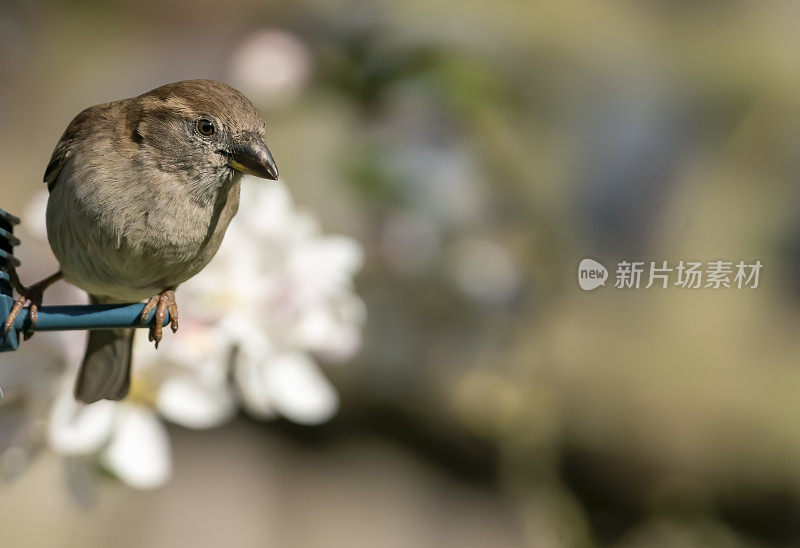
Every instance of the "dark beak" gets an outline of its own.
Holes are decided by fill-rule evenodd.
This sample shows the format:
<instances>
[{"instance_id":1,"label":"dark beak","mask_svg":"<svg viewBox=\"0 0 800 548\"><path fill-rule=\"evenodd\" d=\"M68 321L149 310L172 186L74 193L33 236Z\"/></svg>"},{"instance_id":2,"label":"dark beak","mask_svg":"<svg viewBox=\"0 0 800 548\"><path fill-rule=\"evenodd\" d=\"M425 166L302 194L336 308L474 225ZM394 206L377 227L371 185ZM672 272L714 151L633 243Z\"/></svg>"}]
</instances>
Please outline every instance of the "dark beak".
<instances>
[{"instance_id":1,"label":"dark beak","mask_svg":"<svg viewBox=\"0 0 800 548\"><path fill-rule=\"evenodd\" d=\"M261 138L257 136L245 136L241 141L233 145L227 153L227 164L232 168L245 174L253 175L262 178L274 180L278 179L278 169L274 160L268 148Z\"/></svg>"}]
</instances>

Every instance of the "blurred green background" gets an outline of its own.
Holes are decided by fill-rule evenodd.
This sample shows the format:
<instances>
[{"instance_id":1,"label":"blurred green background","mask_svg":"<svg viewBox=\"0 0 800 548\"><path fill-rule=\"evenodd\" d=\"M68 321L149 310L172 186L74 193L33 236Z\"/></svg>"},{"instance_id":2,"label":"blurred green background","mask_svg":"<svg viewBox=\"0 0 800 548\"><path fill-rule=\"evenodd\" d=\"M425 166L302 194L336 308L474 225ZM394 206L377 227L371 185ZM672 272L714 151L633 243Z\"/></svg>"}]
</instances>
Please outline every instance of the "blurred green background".
<instances>
[{"instance_id":1,"label":"blurred green background","mask_svg":"<svg viewBox=\"0 0 800 548\"><path fill-rule=\"evenodd\" d=\"M341 412L318 428L240 418L223 428L200 433L173 426L175 473L167 487L140 493L108 480L91 506L76 504L61 484L58 458L44 454L16 479L0 485L0 543L12 546L701 546L790 546L800 544L800 220L800 104L800 8L796 2L696 1L381 0L376 2L139 1L134 2L4 0L0 6L0 207L21 214L36 191L53 146L71 117L86 106L141 93L166 82L203 76L239 86L263 111L272 149L295 201L318 216L325 230L350 235L364 245L367 261L356 283L368 309L363 348L356 359L327 371L340 393ZM589 255L612 267L618 260L760 260L764 265L758 290L613 289L582 292L574 279L579 260ZM19 408L0 403L0 432Z\"/></svg>"}]
</instances>

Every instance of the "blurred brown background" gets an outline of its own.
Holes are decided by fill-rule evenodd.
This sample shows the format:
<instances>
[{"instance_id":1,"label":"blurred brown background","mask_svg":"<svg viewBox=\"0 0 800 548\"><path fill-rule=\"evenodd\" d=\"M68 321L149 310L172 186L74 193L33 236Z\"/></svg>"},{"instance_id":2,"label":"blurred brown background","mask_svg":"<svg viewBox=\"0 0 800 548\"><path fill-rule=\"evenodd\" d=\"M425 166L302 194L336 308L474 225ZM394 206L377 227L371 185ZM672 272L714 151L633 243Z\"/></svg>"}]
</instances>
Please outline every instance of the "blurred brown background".
<instances>
[{"instance_id":1,"label":"blurred brown background","mask_svg":"<svg viewBox=\"0 0 800 548\"><path fill-rule=\"evenodd\" d=\"M166 82L203 76L237 85L264 110L272 150L295 201L318 216L325 230L350 235L364 245L367 260L356 285L369 310L362 351L353 361L327 370L340 393L341 411L327 424L308 428L280 420L261 424L243 415L225 427L201 433L172 426L174 476L164 488L139 493L108 477L88 504L77 503L61 477L62 459L43 450L22 474L0 485L0 542L15 546L597 546L787 546L800 544L800 227L799 215L800 9L794 1L474 1L132 2L4 0L0 8L0 207L22 215L35 192L53 146L71 117L86 106L143 92ZM602 289L584 294L574 281L577 262L588 255L611 267L619 260L761 260L764 267L756 290ZM0 433L31 407L0 403ZM31 360L26 372L49 368Z\"/></svg>"}]
</instances>

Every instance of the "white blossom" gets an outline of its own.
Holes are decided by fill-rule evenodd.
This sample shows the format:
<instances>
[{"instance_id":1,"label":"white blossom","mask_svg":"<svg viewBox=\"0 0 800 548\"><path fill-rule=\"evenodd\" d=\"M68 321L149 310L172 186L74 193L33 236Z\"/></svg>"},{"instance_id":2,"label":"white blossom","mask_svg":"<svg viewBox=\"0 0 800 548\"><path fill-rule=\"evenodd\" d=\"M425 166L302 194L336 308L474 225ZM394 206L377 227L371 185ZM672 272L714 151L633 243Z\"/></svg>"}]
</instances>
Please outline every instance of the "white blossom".
<instances>
[{"instance_id":1,"label":"white blossom","mask_svg":"<svg viewBox=\"0 0 800 548\"><path fill-rule=\"evenodd\" d=\"M163 347L168 353L156 352L143 341L137 348L137 360L142 354L149 363L170 363L186 369L204 369L209 390L223 391L222 380L232 373L243 408L254 417L267 419L279 415L301 424L318 424L332 417L338 408L338 397L334 388L318 368L316 358L338 362L351 357L361 346L361 328L365 318L365 306L354 291L352 278L363 262L363 250L354 240L345 237L321 235L316 220L294 209L284 183L243 185L240 210L230 227L217 256L200 274L180 287L178 297L182 307L181 328Z\"/></svg>"},{"instance_id":2,"label":"white blossom","mask_svg":"<svg viewBox=\"0 0 800 548\"><path fill-rule=\"evenodd\" d=\"M149 489L163 485L170 477L172 468L169 438L165 427L151 408L136 403L103 401L88 405L76 401L70 390L64 390L56 399L51 410L48 431L49 444L53 450L65 456L77 456L96 455L104 466L132 488Z\"/></svg>"},{"instance_id":3,"label":"white blossom","mask_svg":"<svg viewBox=\"0 0 800 548\"><path fill-rule=\"evenodd\" d=\"M81 457L94 459L131 487L145 489L160 486L168 480L172 468L169 436L162 419L194 430L224 425L240 407L255 418L268 419L280 416L300 424L313 425L329 420L340 407L336 390L320 369L317 360L340 361L352 357L361 346L361 329L365 320L365 305L355 292L352 278L363 263L363 249L348 237L323 235L314 217L296 210L283 183L244 182L239 212L232 222L218 254L200 274L177 288L181 328L174 334L167 332L157 352L141 329L135 337L131 395L121 402L102 401L87 406L74 400L71 389L83 345L81 334L63 333L63 358L72 365L50 412L47 437L51 449L67 458Z\"/></svg>"}]
</instances>

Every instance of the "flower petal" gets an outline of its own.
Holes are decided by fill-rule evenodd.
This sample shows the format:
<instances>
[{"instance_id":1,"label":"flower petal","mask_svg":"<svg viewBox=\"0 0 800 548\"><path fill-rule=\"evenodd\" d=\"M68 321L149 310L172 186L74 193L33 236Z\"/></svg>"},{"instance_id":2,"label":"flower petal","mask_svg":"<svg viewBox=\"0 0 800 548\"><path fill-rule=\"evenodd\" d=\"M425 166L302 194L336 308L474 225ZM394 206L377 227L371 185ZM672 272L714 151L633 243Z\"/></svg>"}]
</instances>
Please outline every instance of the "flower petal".
<instances>
[{"instance_id":1,"label":"flower petal","mask_svg":"<svg viewBox=\"0 0 800 548\"><path fill-rule=\"evenodd\" d=\"M132 487L140 489L150 489L163 485L170 477L172 468L170 443L166 429L153 412L145 407L133 405L121 405L116 423L115 433L109 445L101 455L101 462L117 475L122 481Z\"/></svg>"},{"instance_id":2,"label":"flower petal","mask_svg":"<svg viewBox=\"0 0 800 548\"><path fill-rule=\"evenodd\" d=\"M293 352L278 355L269 360L265 367L265 379L273 406L286 418L299 424L312 425L323 423L333 417L339 408L339 399L336 390L311 359L305 354Z\"/></svg>"},{"instance_id":3,"label":"flower petal","mask_svg":"<svg viewBox=\"0 0 800 548\"><path fill-rule=\"evenodd\" d=\"M342 320L330 306L317 306L311 308L298 320L291 333L291 341L295 347L307 349L326 360L333 361L342 361L351 357L357 352L361 345L361 335L360 322L352 324Z\"/></svg>"},{"instance_id":4,"label":"flower petal","mask_svg":"<svg viewBox=\"0 0 800 548\"><path fill-rule=\"evenodd\" d=\"M109 401L102 401L87 405L77 402L70 390L64 390L56 399L51 409L48 430L48 439L50 447L59 454L72 455L86 454L99 450L109 437L111 433L117 408L117 403Z\"/></svg>"},{"instance_id":5,"label":"flower petal","mask_svg":"<svg viewBox=\"0 0 800 548\"><path fill-rule=\"evenodd\" d=\"M241 348L233 369L234 379L238 388L244 409L251 415L257 418L264 419L274 418L276 414L270 400L269 387L264 375L264 369L262 365L265 356L257 357L247 352L246 348Z\"/></svg>"},{"instance_id":6,"label":"flower petal","mask_svg":"<svg viewBox=\"0 0 800 548\"><path fill-rule=\"evenodd\" d=\"M295 246L287 258L287 274L292 281L291 285L302 289L297 299L303 306L350 289L352 285L352 276L361 268L364 258L363 248L354 240L344 236L326 236L308 240L301 245Z\"/></svg>"},{"instance_id":7,"label":"flower petal","mask_svg":"<svg viewBox=\"0 0 800 548\"><path fill-rule=\"evenodd\" d=\"M198 375L187 372L171 376L161 385L157 399L158 410L167 420L185 427L195 429L206 429L221 425L233 417L235 410L234 400L229 388L222 378L219 382L210 382Z\"/></svg>"}]
</instances>

